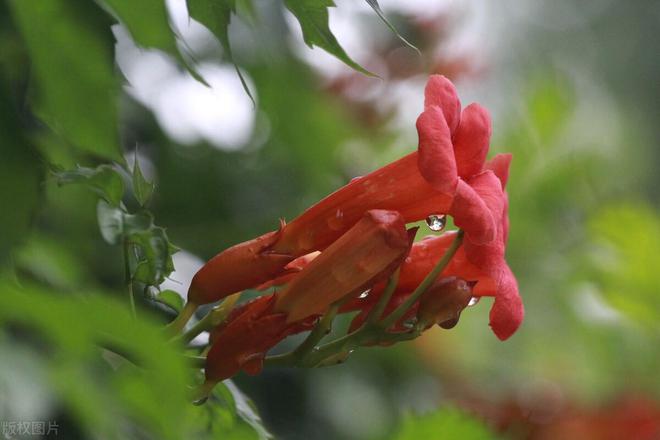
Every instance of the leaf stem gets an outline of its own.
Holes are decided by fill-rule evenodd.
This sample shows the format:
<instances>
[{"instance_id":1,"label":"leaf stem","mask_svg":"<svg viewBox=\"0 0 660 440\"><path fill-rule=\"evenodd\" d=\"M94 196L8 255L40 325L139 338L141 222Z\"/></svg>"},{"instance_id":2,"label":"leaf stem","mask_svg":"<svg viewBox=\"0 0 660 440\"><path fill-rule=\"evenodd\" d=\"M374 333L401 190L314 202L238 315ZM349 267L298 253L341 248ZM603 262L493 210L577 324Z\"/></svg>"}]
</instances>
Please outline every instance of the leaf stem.
<instances>
[{"instance_id":1,"label":"leaf stem","mask_svg":"<svg viewBox=\"0 0 660 440\"><path fill-rule=\"evenodd\" d=\"M183 329L194 313L197 309L198 305L189 301L183 306L183 308L177 317L166 326L166 331L172 335L176 335Z\"/></svg>"},{"instance_id":2,"label":"leaf stem","mask_svg":"<svg viewBox=\"0 0 660 440\"><path fill-rule=\"evenodd\" d=\"M133 281L130 266L130 257L129 253L130 249L130 244L126 237L123 241L123 257L124 261L125 281L128 290L131 312L133 317L136 318L136 310L134 294L133 287Z\"/></svg>"},{"instance_id":3,"label":"leaf stem","mask_svg":"<svg viewBox=\"0 0 660 440\"><path fill-rule=\"evenodd\" d=\"M188 330L181 335L180 337L176 338L186 344L191 341L202 332L210 330L224 321L227 317L240 297L241 291L225 298L223 302L212 309L209 313L196 323Z\"/></svg>"}]
</instances>

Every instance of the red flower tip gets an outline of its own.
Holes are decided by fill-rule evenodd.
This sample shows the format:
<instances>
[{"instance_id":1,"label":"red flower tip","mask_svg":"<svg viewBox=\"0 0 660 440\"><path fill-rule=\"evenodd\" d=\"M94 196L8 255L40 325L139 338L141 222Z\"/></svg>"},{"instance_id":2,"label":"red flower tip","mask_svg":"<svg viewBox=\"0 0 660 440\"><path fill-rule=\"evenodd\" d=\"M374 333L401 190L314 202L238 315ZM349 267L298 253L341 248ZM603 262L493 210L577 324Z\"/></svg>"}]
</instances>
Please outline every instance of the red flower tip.
<instances>
[{"instance_id":1,"label":"red flower tip","mask_svg":"<svg viewBox=\"0 0 660 440\"><path fill-rule=\"evenodd\" d=\"M506 187L508 181L509 175L510 164L512 160L512 154L508 153L504 153L495 155L492 159L485 164L485 168L493 171L500 181L503 189Z\"/></svg>"},{"instance_id":2,"label":"red flower tip","mask_svg":"<svg viewBox=\"0 0 660 440\"><path fill-rule=\"evenodd\" d=\"M214 302L234 293L257 285L279 275L287 264L293 260L294 256L271 251L271 247L277 242L281 233L281 229L234 246L218 254L209 261L195 274L188 292L188 300L198 305Z\"/></svg>"},{"instance_id":3,"label":"red flower tip","mask_svg":"<svg viewBox=\"0 0 660 440\"><path fill-rule=\"evenodd\" d=\"M462 111L459 125L453 137L454 150L459 176L466 179L482 171L489 147L491 134L491 121L489 113L486 109L477 103L472 103Z\"/></svg>"},{"instance_id":4,"label":"red flower tip","mask_svg":"<svg viewBox=\"0 0 660 440\"><path fill-rule=\"evenodd\" d=\"M458 178L456 161L450 131L441 108L434 106L430 106L419 117L416 124L419 138L418 161L419 171L427 182L436 190L444 194L451 195L455 192Z\"/></svg>"},{"instance_id":5,"label":"red flower tip","mask_svg":"<svg viewBox=\"0 0 660 440\"><path fill-rule=\"evenodd\" d=\"M499 288L493 305L490 312L490 325L493 331L498 338L503 341L512 336L521 324L524 318L524 307L521 299L519 295L517 283L515 278L508 266L504 262L503 266L501 278L499 282Z\"/></svg>"},{"instance_id":6,"label":"red flower tip","mask_svg":"<svg viewBox=\"0 0 660 440\"><path fill-rule=\"evenodd\" d=\"M323 313L329 305L347 296L358 294L379 280L387 276L401 264L411 245L410 234L406 231L403 217L397 211L371 210L366 213L362 219L311 262L280 292L274 310L287 313L287 322L293 322L311 315Z\"/></svg>"},{"instance_id":7,"label":"red flower tip","mask_svg":"<svg viewBox=\"0 0 660 440\"><path fill-rule=\"evenodd\" d=\"M449 79L442 75L431 75L425 88L425 109L436 106L442 109L443 115L452 134L459 125L461 114L461 105L455 87Z\"/></svg>"}]
</instances>

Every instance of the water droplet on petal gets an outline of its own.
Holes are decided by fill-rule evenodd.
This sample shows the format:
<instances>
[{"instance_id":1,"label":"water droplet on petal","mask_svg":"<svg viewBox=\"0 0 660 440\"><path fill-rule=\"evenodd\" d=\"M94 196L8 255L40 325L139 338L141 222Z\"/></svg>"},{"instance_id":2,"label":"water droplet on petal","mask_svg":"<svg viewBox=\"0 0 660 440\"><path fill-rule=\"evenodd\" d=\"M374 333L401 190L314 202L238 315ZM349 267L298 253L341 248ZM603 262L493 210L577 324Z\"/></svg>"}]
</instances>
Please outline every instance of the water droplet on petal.
<instances>
[{"instance_id":1,"label":"water droplet on petal","mask_svg":"<svg viewBox=\"0 0 660 440\"><path fill-rule=\"evenodd\" d=\"M407 329L413 329L417 324L417 318L414 317L403 322L402 326Z\"/></svg>"},{"instance_id":2,"label":"water droplet on petal","mask_svg":"<svg viewBox=\"0 0 660 440\"><path fill-rule=\"evenodd\" d=\"M480 297L472 297L468 303L468 307L470 307L474 306L480 301Z\"/></svg>"},{"instance_id":3,"label":"water droplet on petal","mask_svg":"<svg viewBox=\"0 0 660 440\"><path fill-rule=\"evenodd\" d=\"M456 317L442 322L438 325L444 329L451 329L457 325L459 321L459 316Z\"/></svg>"},{"instance_id":4,"label":"water droplet on petal","mask_svg":"<svg viewBox=\"0 0 660 440\"><path fill-rule=\"evenodd\" d=\"M429 228L433 231L440 231L444 229L446 225L447 220L445 215L431 215L426 218L426 222Z\"/></svg>"},{"instance_id":5,"label":"water droplet on petal","mask_svg":"<svg viewBox=\"0 0 660 440\"><path fill-rule=\"evenodd\" d=\"M367 297L369 295L370 291L370 289L368 289L361 293L358 297L359 299L363 299Z\"/></svg>"},{"instance_id":6,"label":"water droplet on petal","mask_svg":"<svg viewBox=\"0 0 660 440\"><path fill-rule=\"evenodd\" d=\"M335 215L329 218L327 222L330 229L335 230L340 230L343 226L344 222L343 219L344 215L343 211L342 211L338 209L335 213Z\"/></svg>"}]
</instances>

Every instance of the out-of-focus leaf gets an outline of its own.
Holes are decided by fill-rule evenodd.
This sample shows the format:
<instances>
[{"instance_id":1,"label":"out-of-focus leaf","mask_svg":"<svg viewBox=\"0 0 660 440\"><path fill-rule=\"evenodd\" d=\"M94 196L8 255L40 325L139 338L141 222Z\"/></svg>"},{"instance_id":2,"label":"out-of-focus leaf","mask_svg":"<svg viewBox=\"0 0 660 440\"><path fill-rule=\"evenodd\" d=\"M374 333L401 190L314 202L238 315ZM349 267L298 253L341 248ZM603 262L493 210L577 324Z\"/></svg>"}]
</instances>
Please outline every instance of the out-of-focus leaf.
<instances>
[{"instance_id":1,"label":"out-of-focus leaf","mask_svg":"<svg viewBox=\"0 0 660 440\"><path fill-rule=\"evenodd\" d=\"M660 319L660 281L657 270L660 265L660 216L647 205L623 204L606 207L596 214L589 223L589 231L592 239L598 246L594 251L590 263L595 280L603 292L608 302L636 322L641 323L655 330Z\"/></svg>"},{"instance_id":2,"label":"out-of-focus leaf","mask_svg":"<svg viewBox=\"0 0 660 440\"><path fill-rule=\"evenodd\" d=\"M497 437L492 433L480 422L460 411L452 408L446 408L437 412L422 416L408 416L404 418L399 429L391 440L447 439L476 440L495 440Z\"/></svg>"},{"instance_id":3,"label":"out-of-focus leaf","mask_svg":"<svg viewBox=\"0 0 660 440\"><path fill-rule=\"evenodd\" d=\"M372 7L372 8L378 16L390 29L395 35L398 38L405 44L419 53L419 49L416 47L402 36L391 22L386 17L381 9L379 4L377 0L365 0L368 5Z\"/></svg>"},{"instance_id":4,"label":"out-of-focus leaf","mask_svg":"<svg viewBox=\"0 0 660 440\"><path fill-rule=\"evenodd\" d=\"M155 300L164 304L165 304L173 309L179 313L182 309L184 304L183 299L178 293L172 290L163 290L156 295Z\"/></svg>"},{"instance_id":5,"label":"out-of-focus leaf","mask_svg":"<svg viewBox=\"0 0 660 440\"><path fill-rule=\"evenodd\" d=\"M120 209L113 207L102 201L99 201L97 205L97 215L99 227L102 236L106 242L112 245L118 244L123 233L123 216L124 214Z\"/></svg>"},{"instance_id":6,"label":"out-of-focus leaf","mask_svg":"<svg viewBox=\"0 0 660 440\"><path fill-rule=\"evenodd\" d=\"M36 210L40 193L39 185L43 174L39 159L20 132L14 109L9 94L5 92L4 84L0 84L0 141L2 145L2 158L0 162L0 208L4 213L0 217L0 264L7 258L12 247L20 243L30 230L32 217Z\"/></svg>"},{"instance_id":7,"label":"out-of-focus leaf","mask_svg":"<svg viewBox=\"0 0 660 440\"><path fill-rule=\"evenodd\" d=\"M187 391L189 376L185 362L175 346L167 343L161 328L145 315L136 321L125 306L110 298L91 294L82 299L77 296L57 295L29 285L19 288L4 282L0 286L0 328L10 324L17 328L30 330L30 341L38 341L49 348L44 351L41 344L34 348L41 358L41 362L50 372L50 386L91 438L123 438L134 437L127 431L132 424L155 438L172 439L186 438L189 430ZM110 347L130 360L115 370L104 364L99 346Z\"/></svg>"},{"instance_id":8,"label":"out-of-focus leaf","mask_svg":"<svg viewBox=\"0 0 660 440\"><path fill-rule=\"evenodd\" d=\"M265 440L273 438L263 425L263 423L252 401L230 380L226 380L217 386L226 388L231 394L235 403L236 413L241 419L252 427L258 434L260 440Z\"/></svg>"},{"instance_id":9,"label":"out-of-focus leaf","mask_svg":"<svg viewBox=\"0 0 660 440\"><path fill-rule=\"evenodd\" d=\"M147 181L143 175L139 165L137 154L136 153L134 167L132 177L133 191L136 199L141 206L145 206L151 197L153 193L155 186L152 182Z\"/></svg>"},{"instance_id":10,"label":"out-of-focus leaf","mask_svg":"<svg viewBox=\"0 0 660 440\"><path fill-rule=\"evenodd\" d=\"M127 28L135 42L144 47L157 48L174 55L178 55L176 40L170 25L166 4L166 2L159 0L145 0L138 2L127 0L103 0L100 2L107 5L116 15Z\"/></svg>"},{"instance_id":11,"label":"out-of-focus leaf","mask_svg":"<svg viewBox=\"0 0 660 440\"><path fill-rule=\"evenodd\" d=\"M119 206L124 192L124 185L121 175L112 167L108 165L102 165L96 168L78 167L72 170L59 170L53 171L59 185L74 184L84 184L108 203L113 206Z\"/></svg>"},{"instance_id":12,"label":"out-of-focus leaf","mask_svg":"<svg viewBox=\"0 0 660 440\"><path fill-rule=\"evenodd\" d=\"M20 269L20 273L27 273L32 277L57 289L68 290L79 289L89 278L88 270L80 260L79 256L72 251L70 244L41 234L33 234L27 243L16 251L14 260L16 267Z\"/></svg>"},{"instance_id":13,"label":"out-of-focus leaf","mask_svg":"<svg viewBox=\"0 0 660 440\"><path fill-rule=\"evenodd\" d=\"M236 12L236 0L187 0L188 9L190 17L204 25L217 37L226 53L227 57L233 64L245 91L254 103L254 99L240 70L234 62L229 39L228 29L231 19L231 15Z\"/></svg>"},{"instance_id":14,"label":"out-of-focus leaf","mask_svg":"<svg viewBox=\"0 0 660 440\"><path fill-rule=\"evenodd\" d=\"M93 5L83 1L34 1L12 0L10 4L16 22L25 41L33 67L37 96L36 112L54 131L62 135L75 146L83 151L114 160L121 160L118 131L116 94L119 89L118 79L114 74L112 49L105 41L105 34L110 38L108 27L98 25L97 15L104 15Z\"/></svg>"},{"instance_id":15,"label":"out-of-focus leaf","mask_svg":"<svg viewBox=\"0 0 660 440\"><path fill-rule=\"evenodd\" d=\"M333 0L285 0L285 5L293 14L299 22L302 30L305 43L310 47L317 46L325 50L339 59L354 69L368 75L372 76L374 75L352 60L346 53L339 43L329 27L328 7L335 7Z\"/></svg>"}]
</instances>

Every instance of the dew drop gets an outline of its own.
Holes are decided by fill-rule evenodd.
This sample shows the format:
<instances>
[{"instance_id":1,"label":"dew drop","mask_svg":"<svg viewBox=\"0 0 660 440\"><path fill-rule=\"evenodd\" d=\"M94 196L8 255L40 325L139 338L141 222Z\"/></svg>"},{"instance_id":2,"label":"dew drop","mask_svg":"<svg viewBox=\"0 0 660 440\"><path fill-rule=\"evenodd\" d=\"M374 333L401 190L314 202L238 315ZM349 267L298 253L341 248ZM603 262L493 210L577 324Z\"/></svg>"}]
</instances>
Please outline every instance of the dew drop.
<instances>
[{"instance_id":1,"label":"dew drop","mask_svg":"<svg viewBox=\"0 0 660 440\"><path fill-rule=\"evenodd\" d=\"M336 210L335 215L329 218L327 222L329 227L333 230L338 230L342 229L344 223L343 219L344 215L343 211L339 210Z\"/></svg>"},{"instance_id":2,"label":"dew drop","mask_svg":"<svg viewBox=\"0 0 660 440\"><path fill-rule=\"evenodd\" d=\"M446 225L447 220L445 215L431 215L426 218L426 222L429 228L433 231L439 231L443 230Z\"/></svg>"},{"instance_id":3,"label":"dew drop","mask_svg":"<svg viewBox=\"0 0 660 440\"><path fill-rule=\"evenodd\" d=\"M209 397L207 396L205 396L201 398L192 402L194 406L200 406L207 402L207 401Z\"/></svg>"},{"instance_id":4,"label":"dew drop","mask_svg":"<svg viewBox=\"0 0 660 440\"><path fill-rule=\"evenodd\" d=\"M468 307L470 307L474 306L480 301L480 297L472 297L468 303Z\"/></svg>"},{"instance_id":5,"label":"dew drop","mask_svg":"<svg viewBox=\"0 0 660 440\"><path fill-rule=\"evenodd\" d=\"M359 299L363 299L367 297L369 295L370 291L370 289L368 289L361 293L358 297Z\"/></svg>"},{"instance_id":6,"label":"dew drop","mask_svg":"<svg viewBox=\"0 0 660 440\"><path fill-rule=\"evenodd\" d=\"M412 318L403 322L402 326L407 329L413 329L417 324L417 318Z\"/></svg>"}]
</instances>

